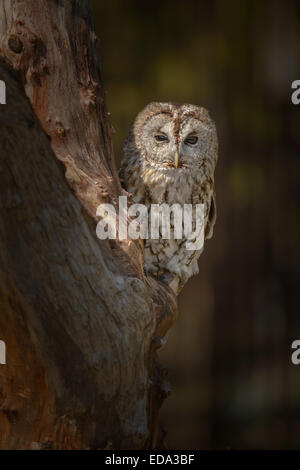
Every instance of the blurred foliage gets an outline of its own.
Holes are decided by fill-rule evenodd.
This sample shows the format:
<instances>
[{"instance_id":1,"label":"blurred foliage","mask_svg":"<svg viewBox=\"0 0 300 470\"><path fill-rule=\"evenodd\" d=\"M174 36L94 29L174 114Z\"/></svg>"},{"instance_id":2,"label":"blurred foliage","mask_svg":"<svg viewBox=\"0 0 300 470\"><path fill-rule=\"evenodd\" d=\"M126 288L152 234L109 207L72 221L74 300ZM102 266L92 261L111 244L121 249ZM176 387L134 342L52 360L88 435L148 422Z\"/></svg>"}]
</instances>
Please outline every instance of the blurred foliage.
<instances>
[{"instance_id":1,"label":"blurred foliage","mask_svg":"<svg viewBox=\"0 0 300 470\"><path fill-rule=\"evenodd\" d=\"M219 136L220 150L216 179L218 217L214 235L200 259L200 274L188 282L180 298L180 319L171 332L161 359L169 369L174 391L164 406L163 413L170 448L300 448L300 369L290 363L290 346L293 340L300 338L299 293L299 245L300 233L299 210L299 188L300 108L291 104L291 81L300 78L300 3L296 0L281 2L254 0L174 0L130 1L112 0L108 2L94 1L95 25L101 44L101 59L111 121L117 131L114 140L117 162L122 157L122 146L131 122L139 110L151 100L193 102L207 107L216 122Z\"/></svg>"}]
</instances>

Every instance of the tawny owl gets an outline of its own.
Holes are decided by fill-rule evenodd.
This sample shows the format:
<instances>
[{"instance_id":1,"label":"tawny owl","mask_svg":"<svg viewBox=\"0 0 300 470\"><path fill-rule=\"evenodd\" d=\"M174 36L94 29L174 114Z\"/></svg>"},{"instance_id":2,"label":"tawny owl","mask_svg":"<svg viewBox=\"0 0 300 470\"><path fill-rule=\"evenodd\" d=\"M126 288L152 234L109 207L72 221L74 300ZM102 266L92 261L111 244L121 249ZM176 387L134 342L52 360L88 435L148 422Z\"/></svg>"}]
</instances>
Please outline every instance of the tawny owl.
<instances>
[{"instance_id":1,"label":"tawny owl","mask_svg":"<svg viewBox=\"0 0 300 470\"><path fill-rule=\"evenodd\" d=\"M211 238L216 217L216 205L214 183L214 172L217 160L218 145L215 125L205 108L190 104L166 103L154 102L147 105L137 116L131 128L124 146L124 156L121 164L120 177L125 189L134 195L134 201L146 205L149 209L151 204L176 203L181 205L188 204L204 204L204 216L205 238ZM198 274L198 259L202 250L187 250L184 238L180 240L174 238L171 224L171 239L145 239L145 269L153 274L164 273L163 278L165 274L178 277L181 288L191 275Z\"/></svg>"}]
</instances>

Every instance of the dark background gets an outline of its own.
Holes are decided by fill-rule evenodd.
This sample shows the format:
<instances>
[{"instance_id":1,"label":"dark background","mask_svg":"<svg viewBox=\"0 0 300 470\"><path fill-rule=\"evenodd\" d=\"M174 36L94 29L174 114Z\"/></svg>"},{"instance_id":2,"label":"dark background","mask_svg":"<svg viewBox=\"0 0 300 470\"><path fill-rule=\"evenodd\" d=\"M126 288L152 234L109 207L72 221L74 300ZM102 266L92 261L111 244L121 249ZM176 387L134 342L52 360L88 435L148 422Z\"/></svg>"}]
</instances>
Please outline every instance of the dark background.
<instances>
[{"instance_id":1,"label":"dark background","mask_svg":"<svg viewBox=\"0 0 300 470\"><path fill-rule=\"evenodd\" d=\"M122 156L122 146L131 122L142 107L152 100L192 102L207 107L216 122L219 138L219 161L216 174L218 216L213 239L208 241L199 262L200 274L190 280L180 296L180 318L170 333L167 344L161 354L161 362L169 368L173 394L165 403L162 414L168 446L183 449L194 448L273 449L300 448L300 366L291 365L291 342L300 338L299 297L300 288L299 263L299 232L300 108L291 103L291 82L300 78L300 2L296 0L276 1L260 0L168 1L93 1L97 34L101 41L101 58L111 120L116 130L114 141L117 163Z\"/></svg>"}]
</instances>

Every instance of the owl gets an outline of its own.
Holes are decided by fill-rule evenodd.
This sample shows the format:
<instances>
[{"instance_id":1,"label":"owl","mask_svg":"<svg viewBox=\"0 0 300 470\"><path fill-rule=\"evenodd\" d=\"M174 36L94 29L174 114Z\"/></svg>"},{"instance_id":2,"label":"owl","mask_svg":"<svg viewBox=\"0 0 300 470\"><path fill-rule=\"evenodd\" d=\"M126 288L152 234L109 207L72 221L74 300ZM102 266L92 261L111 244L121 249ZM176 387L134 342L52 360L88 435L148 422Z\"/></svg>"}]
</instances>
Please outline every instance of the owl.
<instances>
[{"instance_id":1,"label":"owl","mask_svg":"<svg viewBox=\"0 0 300 470\"><path fill-rule=\"evenodd\" d=\"M183 207L187 204L204 204L204 234L205 239L211 238L216 217L216 202L214 184L214 172L217 160L218 144L215 125L205 108L190 104L151 102L137 116L131 127L124 146L124 155L121 163L120 176L123 186L128 192L133 194L134 202L146 205L150 214L151 204L178 204ZM175 277L178 281L179 291L191 276L198 273L198 259L203 249L199 250L187 250L184 236L181 240L174 237L174 225L171 220L170 238L146 239L144 243L145 263L145 270L169 284Z\"/></svg>"}]
</instances>

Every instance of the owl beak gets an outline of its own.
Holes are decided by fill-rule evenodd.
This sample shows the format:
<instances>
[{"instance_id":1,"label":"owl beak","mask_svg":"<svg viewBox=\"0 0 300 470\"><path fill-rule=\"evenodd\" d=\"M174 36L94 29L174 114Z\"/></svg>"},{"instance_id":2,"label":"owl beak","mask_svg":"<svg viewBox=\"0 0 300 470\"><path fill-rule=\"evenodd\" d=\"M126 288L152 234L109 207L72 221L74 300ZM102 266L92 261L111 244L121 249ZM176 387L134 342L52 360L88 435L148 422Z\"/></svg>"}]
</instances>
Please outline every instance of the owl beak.
<instances>
[{"instance_id":1,"label":"owl beak","mask_svg":"<svg viewBox=\"0 0 300 470\"><path fill-rule=\"evenodd\" d=\"M174 159L175 167L178 168L179 158L178 150L175 151Z\"/></svg>"}]
</instances>

